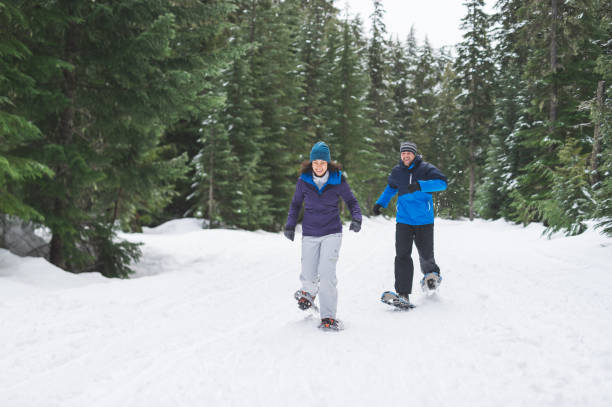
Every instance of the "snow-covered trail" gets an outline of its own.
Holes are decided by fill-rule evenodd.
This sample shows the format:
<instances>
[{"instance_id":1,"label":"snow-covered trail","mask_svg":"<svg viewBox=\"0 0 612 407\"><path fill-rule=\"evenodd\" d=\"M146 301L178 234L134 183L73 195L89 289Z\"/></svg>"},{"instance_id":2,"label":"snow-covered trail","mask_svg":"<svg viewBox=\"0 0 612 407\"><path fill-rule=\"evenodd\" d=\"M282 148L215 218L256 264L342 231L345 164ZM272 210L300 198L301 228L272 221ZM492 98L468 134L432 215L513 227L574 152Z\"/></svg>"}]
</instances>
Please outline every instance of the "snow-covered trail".
<instances>
[{"instance_id":1,"label":"snow-covered trail","mask_svg":"<svg viewBox=\"0 0 612 407\"><path fill-rule=\"evenodd\" d=\"M77 275L61 272L39 259L21 259L0 250L0 405L9 407L32 406L283 406L293 402L301 406L378 405L386 403L420 406L611 406L612 396L608 384L612 382L612 241L591 231L576 237L541 238L541 226L520 227L501 222L436 221L436 255L444 277L440 300L426 299L415 289L412 299L419 306L411 312L396 312L379 303L380 292L393 288L394 221L367 218L360 233L345 232L338 267L339 289L338 317L345 322L346 330L334 334L316 329L317 319L297 309L291 294L297 289L300 253L299 236L293 244L279 234L221 230L200 230L195 220L186 219L172 222L142 234L125 236L131 240L146 242L136 278L122 281L105 279L96 274Z\"/></svg>"}]
</instances>

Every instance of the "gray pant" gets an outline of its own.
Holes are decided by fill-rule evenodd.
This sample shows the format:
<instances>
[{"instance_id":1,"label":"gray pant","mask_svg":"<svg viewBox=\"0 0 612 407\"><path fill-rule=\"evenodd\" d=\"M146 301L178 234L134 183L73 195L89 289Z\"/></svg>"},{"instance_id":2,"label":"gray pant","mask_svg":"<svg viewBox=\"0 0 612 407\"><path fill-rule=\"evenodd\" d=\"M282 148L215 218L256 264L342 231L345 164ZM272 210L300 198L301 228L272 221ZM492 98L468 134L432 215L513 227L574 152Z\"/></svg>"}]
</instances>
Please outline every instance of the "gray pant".
<instances>
[{"instance_id":1,"label":"gray pant","mask_svg":"<svg viewBox=\"0 0 612 407\"><path fill-rule=\"evenodd\" d=\"M341 246L342 236L341 232L320 237L303 236L302 241L302 255L301 260L302 270L300 276L300 280L302 284L302 289L315 297L320 292L319 301L321 318L336 318L337 300L337 289L336 266L339 256L339 251Z\"/></svg>"}]
</instances>

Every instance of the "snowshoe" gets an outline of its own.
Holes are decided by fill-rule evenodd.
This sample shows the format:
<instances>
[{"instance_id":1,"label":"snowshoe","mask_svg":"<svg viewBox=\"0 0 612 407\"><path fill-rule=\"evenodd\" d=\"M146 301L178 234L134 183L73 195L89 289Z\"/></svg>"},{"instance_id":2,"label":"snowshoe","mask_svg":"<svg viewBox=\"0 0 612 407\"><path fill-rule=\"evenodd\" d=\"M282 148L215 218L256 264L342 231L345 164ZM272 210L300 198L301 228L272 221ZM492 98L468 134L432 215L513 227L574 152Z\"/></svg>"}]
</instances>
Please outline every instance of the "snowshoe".
<instances>
[{"instance_id":1,"label":"snowshoe","mask_svg":"<svg viewBox=\"0 0 612 407\"><path fill-rule=\"evenodd\" d=\"M319 310L314 301L315 298L311 294L307 292L302 290L295 291L294 297L297 301L298 307L302 310L307 310L312 308L314 311L318 312Z\"/></svg>"},{"instance_id":2,"label":"snowshoe","mask_svg":"<svg viewBox=\"0 0 612 407\"><path fill-rule=\"evenodd\" d=\"M409 310L416 307L414 304L410 303L409 298L407 294L400 295L392 291L385 291L381 297L381 301L386 304L394 307L401 310Z\"/></svg>"},{"instance_id":3,"label":"snowshoe","mask_svg":"<svg viewBox=\"0 0 612 407\"><path fill-rule=\"evenodd\" d=\"M438 272L432 272L424 275L423 279L421 281L421 288L427 295L431 295L437 292L437 291L442 279Z\"/></svg>"},{"instance_id":4,"label":"snowshoe","mask_svg":"<svg viewBox=\"0 0 612 407\"><path fill-rule=\"evenodd\" d=\"M342 324L339 320L332 318L323 318L320 324L319 325L319 329L331 331L338 331L343 329L343 325Z\"/></svg>"}]
</instances>

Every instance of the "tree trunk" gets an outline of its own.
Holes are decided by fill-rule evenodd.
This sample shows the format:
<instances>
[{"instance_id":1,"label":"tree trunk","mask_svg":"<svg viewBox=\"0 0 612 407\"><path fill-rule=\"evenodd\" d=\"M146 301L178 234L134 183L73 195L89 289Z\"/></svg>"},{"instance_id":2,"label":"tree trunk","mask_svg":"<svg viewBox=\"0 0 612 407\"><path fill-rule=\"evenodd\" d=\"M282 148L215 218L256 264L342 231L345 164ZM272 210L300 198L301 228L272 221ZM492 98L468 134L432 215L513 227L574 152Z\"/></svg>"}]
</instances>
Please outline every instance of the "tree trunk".
<instances>
[{"instance_id":1,"label":"tree trunk","mask_svg":"<svg viewBox=\"0 0 612 407\"><path fill-rule=\"evenodd\" d=\"M5 236L6 232L6 224L7 226L6 217L8 215L0 214L0 215L0 248L6 248Z\"/></svg>"},{"instance_id":2,"label":"tree trunk","mask_svg":"<svg viewBox=\"0 0 612 407\"><path fill-rule=\"evenodd\" d=\"M551 0L551 29L550 52L550 66L552 79L550 93L550 110L549 114L550 128L550 133L553 133L558 111L558 98L556 82L557 62L557 36L558 0Z\"/></svg>"},{"instance_id":3,"label":"tree trunk","mask_svg":"<svg viewBox=\"0 0 612 407\"><path fill-rule=\"evenodd\" d=\"M213 228L213 221L215 217L214 187L214 156L215 150L214 146L215 134L215 125L213 122L212 129L212 135L211 139L212 145L210 151L210 155L209 164L210 166L209 173L208 210L209 214L209 228Z\"/></svg>"},{"instance_id":4,"label":"tree trunk","mask_svg":"<svg viewBox=\"0 0 612 407\"><path fill-rule=\"evenodd\" d=\"M53 233L52 238L50 244L50 248L49 261L56 266L60 268L65 269L66 267L64 255L63 250L64 245L63 238L58 233Z\"/></svg>"},{"instance_id":5,"label":"tree trunk","mask_svg":"<svg viewBox=\"0 0 612 407\"><path fill-rule=\"evenodd\" d=\"M474 74L472 74L470 83L471 89L471 95L472 93L470 104L471 104L470 121L470 133L471 137L469 151L469 175L470 179L469 192L469 215L470 221L474 221L474 200L475 178L475 140L477 136L476 133L476 126L475 107L476 87Z\"/></svg>"},{"instance_id":6,"label":"tree trunk","mask_svg":"<svg viewBox=\"0 0 612 407\"><path fill-rule=\"evenodd\" d=\"M594 130L593 145L591 157L591 183L592 185L596 183L600 180L598 172L598 158L600 151L601 127L601 113L604 107L604 89L605 81L599 81L598 83L596 101L596 109L598 113L596 116L596 121L594 124Z\"/></svg>"},{"instance_id":7,"label":"tree trunk","mask_svg":"<svg viewBox=\"0 0 612 407\"><path fill-rule=\"evenodd\" d=\"M73 142L75 109L74 109L76 89L76 74L74 70L64 69L63 74L64 80L62 86L64 95L68 101L67 107L61 112L58 127L58 144L65 146L69 145ZM65 244L63 236L57 233L57 231L52 229L53 234L50 246L50 262L60 268L65 269L67 264L64 254L64 248ZM77 27L76 23L71 23L65 32L64 60L70 63L74 62L76 50ZM56 176L56 180L62 184L63 193L67 195L65 199L69 199L69 190L68 186L70 177L68 164L62 163L55 170ZM65 211L66 205L60 197L54 200L53 211L54 216L66 220Z\"/></svg>"},{"instance_id":8,"label":"tree trunk","mask_svg":"<svg viewBox=\"0 0 612 407\"><path fill-rule=\"evenodd\" d=\"M255 40L255 26L257 17L256 12L257 14L257 5L256 0L252 0L251 3L251 17L250 24L249 37L250 35L249 42L254 44Z\"/></svg>"},{"instance_id":9,"label":"tree trunk","mask_svg":"<svg viewBox=\"0 0 612 407\"><path fill-rule=\"evenodd\" d=\"M113 227L118 217L119 205L119 203L121 199L122 192L122 188L120 187L117 193L117 196L115 200L114 205L113 214L110 223L111 227Z\"/></svg>"},{"instance_id":10,"label":"tree trunk","mask_svg":"<svg viewBox=\"0 0 612 407\"><path fill-rule=\"evenodd\" d=\"M469 158L470 156L469 171L470 182L469 189L469 215L470 221L474 221L474 201L475 179L475 149L474 144L472 141L470 144Z\"/></svg>"}]
</instances>

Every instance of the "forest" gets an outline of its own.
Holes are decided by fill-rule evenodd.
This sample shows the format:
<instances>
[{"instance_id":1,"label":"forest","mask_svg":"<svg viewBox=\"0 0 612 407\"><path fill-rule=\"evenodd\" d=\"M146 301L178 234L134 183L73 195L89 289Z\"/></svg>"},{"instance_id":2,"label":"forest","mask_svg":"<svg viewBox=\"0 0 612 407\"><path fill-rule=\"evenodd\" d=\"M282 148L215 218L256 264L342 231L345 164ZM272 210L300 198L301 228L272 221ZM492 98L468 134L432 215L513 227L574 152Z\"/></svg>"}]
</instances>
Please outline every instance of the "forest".
<instances>
[{"instance_id":1,"label":"forest","mask_svg":"<svg viewBox=\"0 0 612 407\"><path fill-rule=\"evenodd\" d=\"M373 0L374 14L361 18L332 0L0 0L0 231L16 219L46 229L51 237L45 255L52 264L75 273L97 271L109 277L128 277L140 254L139 244L120 240L117 233L135 231L181 217L205 218L209 228L280 231L284 226L300 165L316 141L329 143L332 159L340 164L366 216L386 185L389 170L398 162L400 141L412 140L425 160L437 165L449 179L448 189L434 197L438 217L500 219L523 224L541 222L549 233L581 234L591 225L612 236L612 81L612 4L607 0L498 0L493 15L485 14L483 0L464 0L463 40L454 47L435 48L412 33L403 39L388 33L384 23L385 8L382 0ZM0 233L0 248L11 245Z\"/></svg>"}]
</instances>

